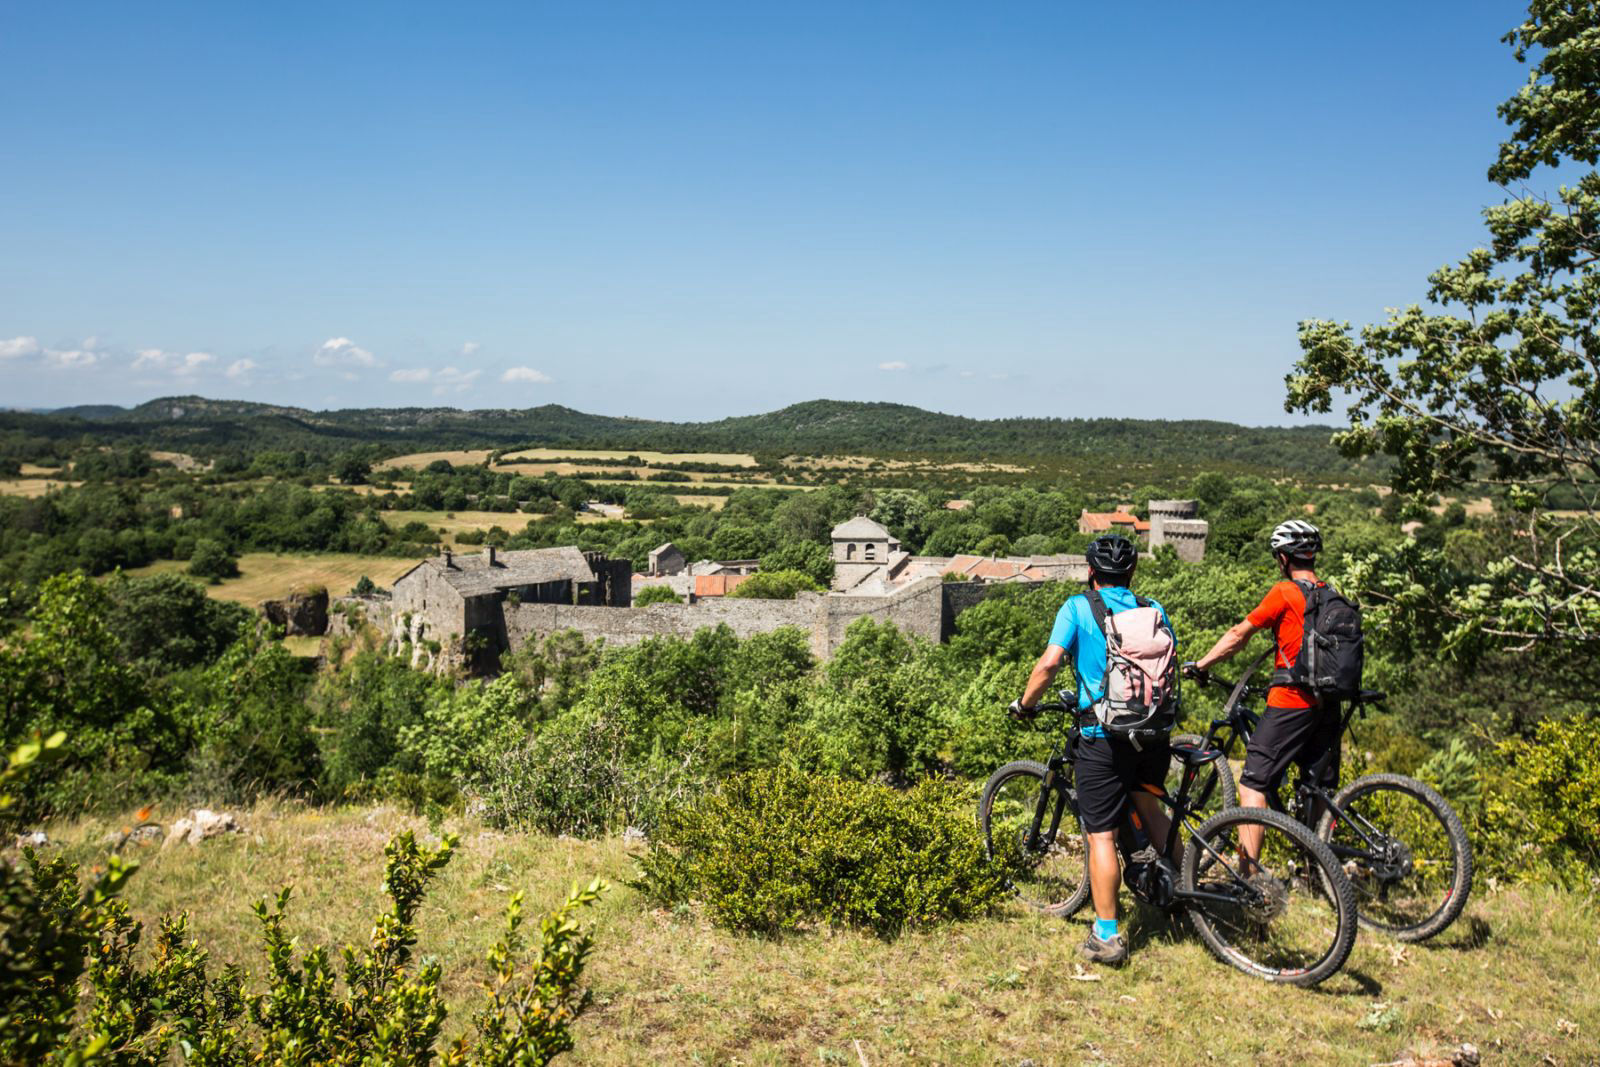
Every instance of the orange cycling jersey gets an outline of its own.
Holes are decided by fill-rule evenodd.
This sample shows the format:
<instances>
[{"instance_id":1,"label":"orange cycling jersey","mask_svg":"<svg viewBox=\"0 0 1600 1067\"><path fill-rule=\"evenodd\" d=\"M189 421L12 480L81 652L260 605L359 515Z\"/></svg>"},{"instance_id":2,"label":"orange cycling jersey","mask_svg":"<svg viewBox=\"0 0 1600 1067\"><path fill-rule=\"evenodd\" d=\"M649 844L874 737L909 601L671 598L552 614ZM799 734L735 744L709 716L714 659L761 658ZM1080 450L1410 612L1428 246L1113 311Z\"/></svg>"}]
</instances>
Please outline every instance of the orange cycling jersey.
<instances>
[{"instance_id":1,"label":"orange cycling jersey","mask_svg":"<svg viewBox=\"0 0 1600 1067\"><path fill-rule=\"evenodd\" d=\"M1247 617L1248 623L1259 629L1272 628L1277 647L1275 662L1278 668L1292 668L1296 663L1303 639L1305 600L1304 593L1293 581L1285 580L1274 585L1261 602ZM1304 686L1274 685L1268 691L1266 706L1276 708L1301 709L1316 707L1316 699Z\"/></svg>"}]
</instances>

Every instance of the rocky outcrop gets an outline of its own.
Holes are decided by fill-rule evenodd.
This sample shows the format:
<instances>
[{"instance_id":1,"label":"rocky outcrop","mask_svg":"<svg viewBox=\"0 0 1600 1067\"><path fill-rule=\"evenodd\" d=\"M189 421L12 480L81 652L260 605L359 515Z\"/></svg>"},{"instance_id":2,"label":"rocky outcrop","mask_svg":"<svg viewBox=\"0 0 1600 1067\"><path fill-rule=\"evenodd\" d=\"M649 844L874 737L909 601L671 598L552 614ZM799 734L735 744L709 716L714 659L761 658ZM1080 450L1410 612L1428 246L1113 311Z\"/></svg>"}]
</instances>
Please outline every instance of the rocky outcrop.
<instances>
[{"instance_id":1,"label":"rocky outcrop","mask_svg":"<svg viewBox=\"0 0 1600 1067\"><path fill-rule=\"evenodd\" d=\"M195 847L206 839L226 833L240 833L242 829L233 815L225 812L216 812L206 809L196 809L188 816L175 821L162 847L168 849L182 842Z\"/></svg>"},{"instance_id":2,"label":"rocky outcrop","mask_svg":"<svg viewBox=\"0 0 1600 1067\"><path fill-rule=\"evenodd\" d=\"M329 622L329 597L325 588L311 591L296 591L281 599L262 602L259 607L260 612L271 625L283 628L285 636L306 636L321 637L327 633Z\"/></svg>"}]
</instances>

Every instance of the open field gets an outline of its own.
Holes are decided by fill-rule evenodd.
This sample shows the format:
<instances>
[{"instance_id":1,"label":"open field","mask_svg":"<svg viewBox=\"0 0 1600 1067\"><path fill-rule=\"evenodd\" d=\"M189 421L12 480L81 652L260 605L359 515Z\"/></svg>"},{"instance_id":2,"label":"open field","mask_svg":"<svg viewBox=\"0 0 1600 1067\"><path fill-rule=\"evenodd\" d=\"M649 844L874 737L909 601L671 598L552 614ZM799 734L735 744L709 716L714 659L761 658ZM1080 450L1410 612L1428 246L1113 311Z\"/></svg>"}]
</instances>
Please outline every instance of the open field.
<instances>
[{"instance_id":1,"label":"open field","mask_svg":"<svg viewBox=\"0 0 1600 1067\"><path fill-rule=\"evenodd\" d=\"M410 492L410 482L396 482L389 486L381 486L369 484L351 485L344 485L333 483L325 483L312 486L315 491L349 491L361 496L374 495L380 495L392 492L398 494Z\"/></svg>"},{"instance_id":2,"label":"open field","mask_svg":"<svg viewBox=\"0 0 1600 1067\"><path fill-rule=\"evenodd\" d=\"M442 459L448 461L454 466L467 466L480 465L492 454L492 450L459 450L417 453L400 456L385 460L375 465L375 469L422 469L432 462Z\"/></svg>"},{"instance_id":3,"label":"open field","mask_svg":"<svg viewBox=\"0 0 1600 1067\"><path fill-rule=\"evenodd\" d=\"M519 533L534 516L515 512L467 511L447 512L394 510L379 513L384 522L392 528L398 529L413 521L419 521L434 530L445 529L447 541L453 544L457 534L471 531L488 530L497 524L509 533Z\"/></svg>"},{"instance_id":4,"label":"open field","mask_svg":"<svg viewBox=\"0 0 1600 1067\"><path fill-rule=\"evenodd\" d=\"M333 596L347 593L364 574L380 586L387 586L417 562L412 558L334 554L298 554L246 553L239 558L240 576L206 586L210 596L253 606L263 600L281 597L292 589L324 585ZM161 561L144 567L128 569L127 574L136 575L168 572L185 573L188 564L181 561Z\"/></svg>"},{"instance_id":5,"label":"open field","mask_svg":"<svg viewBox=\"0 0 1600 1067\"><path fill-rule=\"evenodd\" d=\"M0 479L0 494L33 498L43 496L52 490L79 486L81 482L32 477L28 478Z\"/></svg>"},{"instance_id":6,"label":"open field","mask_svg":"<svg viewBox=\"0 0 1600 1067\"><path fill-rule=\"evenodd\" d=\"M1148 1064L1152 1063L1377 1064L1474 1042L1486 1063L1585 1064L1600 1056L1600 919L1584 898L1535 887L1481 893L1457 926L1432 945L1404 947L1363 933L1345 971L1316 991L1271 987L1217 963L1187 928L1142 911L1130 921L1133 960L1123 970L1080 972L1075 951L1084 926L1016 911L886 942L849 932L818 931L776 941L730 935L689 916L651 909L626 885L634 866L622 843L505 835L451 820L464 841L422 911L419 954L441 958L452 1014L445 1033L461 1030L509 892L525 888L534 916L553 905L572 883L602 874L614 887L593 914L599 936L589 972L596 1004L578 1027L573 1064L740 1063ZM126 894L138 918L191 908L195 936L212 951L214 967L233 960L263 970L250 904L292 877L296 888L288 922L302 943L363 943L378 905L384 841L398 829L426 827L388 809L327 812L283 806L243 813L244 834L162 853L148 848ZM96 861L106 825L90 821L53 829L76 859Z\"/></svg>"},{"instance_id":7,"label":"open field","mask_svg":"<svg viewBox=\"0 0 1600 1067\"><path fill-rule=\"evenodd\" d=\"M681 463L702 463L732 466L754 467L758 463L752 455L741 453L667 453L644 450L595 450L552 448L534 448L506 454L498 466L519 462L561 460L615 460L636 458L646 465Z\"/></svg>"},{"instance_id":8,"label":"open field","mask_svg":"<svg viewBox=\"0 0 1600 1067\"><path fill-rule=\"evenodd\" d=\"M788 456L782 461L785 467L815 470L861 470L874 467L886 470L936 473L942 471L957 471L967 473L1026 473L1033 468L998 462L890 459L868 456L841 455L821 456Z\"/></svg>"}]
</instances>

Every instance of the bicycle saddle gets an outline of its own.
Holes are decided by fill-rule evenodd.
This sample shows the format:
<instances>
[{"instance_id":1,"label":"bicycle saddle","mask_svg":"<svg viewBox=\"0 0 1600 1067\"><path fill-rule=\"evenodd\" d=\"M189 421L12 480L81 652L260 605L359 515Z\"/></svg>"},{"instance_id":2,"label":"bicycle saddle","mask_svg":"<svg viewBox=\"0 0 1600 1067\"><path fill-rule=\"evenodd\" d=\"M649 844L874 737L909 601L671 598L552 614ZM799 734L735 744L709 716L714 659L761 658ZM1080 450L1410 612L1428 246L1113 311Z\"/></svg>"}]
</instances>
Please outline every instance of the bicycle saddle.
<instances>
[{"instance_id":1,"label":"bicycle saddle","mask_svg":"<svg viewBox=\"0 0 1600 1067\"><path fill-rule=\"evenodd\" d=\"M1187 766L1199 766L1216 760L1224 755L1222 750L1217 748L1205 748L1189 743L1173 743L1170 747L1171 754Z\"/></svg>"}]
</instances>

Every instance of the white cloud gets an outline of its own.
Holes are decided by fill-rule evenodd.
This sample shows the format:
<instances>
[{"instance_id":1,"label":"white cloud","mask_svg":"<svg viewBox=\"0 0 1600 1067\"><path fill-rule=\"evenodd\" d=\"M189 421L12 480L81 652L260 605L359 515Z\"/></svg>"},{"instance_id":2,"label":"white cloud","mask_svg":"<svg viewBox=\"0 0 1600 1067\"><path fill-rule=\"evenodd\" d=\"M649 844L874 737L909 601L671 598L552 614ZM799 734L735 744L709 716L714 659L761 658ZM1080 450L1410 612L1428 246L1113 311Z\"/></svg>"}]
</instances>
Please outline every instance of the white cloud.
<instances>
[{"instance_id":1,"label":"white cloud","mask_svg":"<svg viewBox=\"0 0 1600 1067\"><path fill-rule=\"evenodd\" d=\"M20 336L7 340L0 340L0 359L9 359L35 355L41 350L36 338L29 336Z\"/></svg>"},{"instance_id":2,"label":"white cloud","mask_svg":"<svg viewBox=\"0 0 1600 1067\"><path fill-rule=\"evenodd\" d=\"M959 372L959 376L963 378L975 378L976 372L969 370L963 370Z\"/></svg>"},{"instance_id":3,"label":"white cloud","mask_svg":"<svg viewBox=\"0 0 1600 1067\"><path fill-rule=\"evenodd\" d=\"M193 352L184 355L155 348L138 349L132 367L135 371L149 369L169 371L178 376L190 376L206 368L217 360L211 353Z\"/></svg>"},{"instance_id":4,"label":"white cloud","mask_svg":"<svg viewBox=\"0 0 1600 1067\"><path fill-rule=\"evenodd\" d=\"M501 376L501 382L508 383L548 384L554 382L551 377L536 369L524 366L508 368Z\"/></svg>"},{"instance_id":5,"label":"white cloud","mask_svg":"<svg viewBox=\"0 0 1600 1067\"><path fill-rule=\"evenodd\" d=\"M100 361L103 354L99 349L97 337L90 337L85 339L77 349L43 349L45 358L52 365L64 368L81 368L90 366Z\"/></svg>"},{"instance_id":6,"label":"white cloud","mask_svg":"<svg viewBox=\"0 0 1600 1067\"><path fill-rule=\"evenodd\" d=\"M314 357L316 364L324 366L340 366L376 367L379 362L372 352L355 344L351 339L344 337L336 337L324 341L319 347Z\"/></svg>"},{"instance_id":7,"label":"white cloud","mask_svg":"<svg viewBox=\"0 0 1600 1067\"><path fill-rule=\"evenodd\" d=\"M467 357L476 353L481 347L480 343L473 341L468 341L463 343L460 353L462 357Z\"/></svg>"},{"instance_id":8,"label":"white cloud","mask_svg":"<svg viewBox=\"0 0 1600 1067\"><path fill-rule=\"evenodd\" d=\"M895 360L878 363L878 369L881 371L889 371L893 372L910 370L910 364L904 361Z\"/></svg>"},{"instance_id":9,"label":"white cloud","mask_svg":"<svg viewBox=\"0 0 1600 1067\"><path fill-rule=\"evenodd\" d=\"M403 383L417 383L426 382L432 377L432 372L426 368L413 368L411 369L401 369L393 371L389 377L391 381Z\"/></svg>"},{"instance_id":10,"label":"white cloud","mask_svg":"<svg viewBox=\"0 0 1600 1067\"><path fill-rule=\"evenodd\" d=\"M92 349L86 348L63 350L47 349L45 354L48 361L54 365L65 368L78 368L90 366L99 361L100 354Z\"/></svg>"},{"instance_id":11,"label":"white cloud","mask_svg":"<svg viewBox=\"0 0 1600 1067\"><path fill-rule=\"evenodd\" d=\"M245 358L234 361L227 367L225 374L229 379L237 381L247 378L251 372L257 368L258 364L250 359Z\"/></svg>"}]
</instances>

